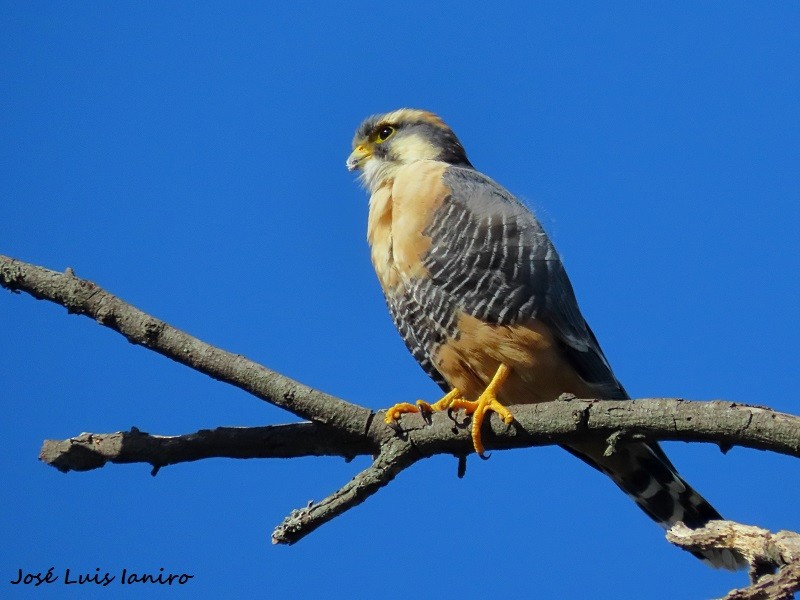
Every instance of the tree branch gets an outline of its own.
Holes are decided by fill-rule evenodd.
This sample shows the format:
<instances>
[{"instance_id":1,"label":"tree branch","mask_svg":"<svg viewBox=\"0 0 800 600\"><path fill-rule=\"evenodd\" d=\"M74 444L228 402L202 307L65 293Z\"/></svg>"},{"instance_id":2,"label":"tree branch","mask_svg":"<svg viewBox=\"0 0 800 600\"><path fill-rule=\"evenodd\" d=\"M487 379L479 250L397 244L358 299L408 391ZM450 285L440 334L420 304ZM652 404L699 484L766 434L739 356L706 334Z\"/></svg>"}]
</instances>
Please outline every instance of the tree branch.
<instances>
[{"instance_id":1,"label":"tree branch","mask_svg":"<svg viewBox=\"0 0 800 600\"><path fill-rule=\"evenodd\" d=\"M212 346L145 313L87 281L76 277L70 268L61 274L0 255L0 286L65 306L70 313L85 314L136 343L221 381L226 382L312 422L249 428L219 428L178 436L151 435L137 430L107 434L85 434L62 441L46 440L40 458L61 471L98 469L108 463L150 463L156 471L163 466L214 457L245 458L287 458L303 456L341 456L347 459L366 453L374 457L370 466L322 501L292 512L273 532L273 543L294 543L326 522L365 500L418 460L437 454L452 454L462 459L473 451L468 422L459 413L406 414L397 425L384 425L383 414L314 390L243 357ZM605 438L612 452L616 444L635 439L715 442L724 452L736 445L800 457L800 418L765 408L721 401L693 402L670 398L619 401L563 398L543 404L513 406L515 421L507 426L493 414L482 436L488 449L504 449L569 443L592 436ZM750 559L753 577L761 576L756 585L728 598L788 598L784 591L800 584L796 546L775 546L786 539L759 530L753 535L765 541L761 550L742 553ZM674 543L694 548L691 544L734 544L747 537L739 530L710 538L686 538L683 531L673 528ZM758 570L766 564L780 569L776 575L765 575Z\"/></svg>"},{"instance_id":2,"label":"tree branch","mask_svg":"<svg viewBox=\"0 0 800 600\"><path fill-rule=\"evenodd\" d=\"M102 289L90 281L76 277L71 268L60 273L0 255L0 285L12 291L24 291L37 299L50 301L65 307L69 313L84 315L125 336L131 343L143 346L218 380L231 384L305 419L335 426L353 433L363 433L371 411L313 389L241 356L214 347L164 322L149 315Z\"/></svg>"},{"instance_id":3,"label":"tree branch","mask_svg":"<svg viewBox=\"0 0 800 600\"><path fill-rule=\"evenodd\" d=\"M468 455L473 451L468 420L443 412L433 413L428 421L418 414L404 416L396 427L383 424L384 410L373 414L369 427L360 435L349 434L345 429L313 423L298 423L260 427L224 427L176 436L151 435L135 429L129 432L87 433L65 440L45 440L39 459L63 472L97 469L107 464L148 463L157 467L215 457L238 458L288 458L304 456L339 456L348 459L358 455L376 455L388 443L398 439L424 457L440 454ZM614 400L560 400L534 405L520 405L513 408L515 421L507 426L493 414L483 436L488 449L506 449L563 444L590 436L609 438L610 444L632 439L667 441L702 441L718 444L725 450L737 446L770 451L800 458L800 418L764 408L719 401L703 402L661 398L620 401Z\"/></svg>"},{"instance_id":4,"label":"tree branch","mask_svg":"<svg viewBox=\"0 0 800 600\"><path fill-rule=\"evenodd\" d=\"M291 544L303 538L320 526L346 511L360 504L370 496L386 485L399 473L413 464L422 457L410 445L391 441L383 446L380 453L369 467L357 475L344 486L318 503L309 503L306 507L294 511L272 532L272 544Z\"/></svg>"},{"instance_id":5,"label":"tree branch","mask_svg":"<svg viewBox=\"0 0 800 600\"><path fill-rule=\"evenodd\" d=\"M108 462L119 464L134 463L149 463L157 470L164 466L210 458L293 458L307 456L341 456L350 459L358 455L378 452L366 437L349 436L334 428L316 423L294 423L282 425L258 427L221 427L178 436L151 435L133 427L132 431L103 434L85 433L66 440L44 440L39 459L63 472L92 470L103 467Z\"/></svg>"},{"instance_id":6,"label":"tree branch","mask_svg":"<svg viewBox=\"0 0 800 600\"><path fill-rule=\"evenodd\" d=\"M729 549L737 551L751 566L750 574L752 585L746 588L734 590L728 593L723 600L791 600L794 596L794 592L800 591L800 534L783 530L775 534L764 529L728 521L711 521L703 527L693 530L680 523L673 526L667 533L667 540L689 551L702 551L712 549Z\"/></svg>"}]
</instances>

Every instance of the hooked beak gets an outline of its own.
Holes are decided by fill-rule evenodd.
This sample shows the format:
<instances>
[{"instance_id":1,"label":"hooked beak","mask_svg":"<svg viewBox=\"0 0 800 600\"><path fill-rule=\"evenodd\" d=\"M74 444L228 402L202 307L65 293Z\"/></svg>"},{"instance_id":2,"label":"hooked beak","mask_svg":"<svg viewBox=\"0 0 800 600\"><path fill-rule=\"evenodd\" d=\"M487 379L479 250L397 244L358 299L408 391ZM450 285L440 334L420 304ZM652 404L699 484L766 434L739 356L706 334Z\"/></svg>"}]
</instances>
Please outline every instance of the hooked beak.
<instances>
[{"instance_id":1,"label":"hooked beak","mask_svg":"<svg viewBox=\"0 0 800 600\"><path fill-rule=\"evenodd\" d=\"M349 156L346 162L346 166L349 171L360 170L364 164L372 155L371 151L364 145L358 145Z\"/></svg>"}]
</instances>

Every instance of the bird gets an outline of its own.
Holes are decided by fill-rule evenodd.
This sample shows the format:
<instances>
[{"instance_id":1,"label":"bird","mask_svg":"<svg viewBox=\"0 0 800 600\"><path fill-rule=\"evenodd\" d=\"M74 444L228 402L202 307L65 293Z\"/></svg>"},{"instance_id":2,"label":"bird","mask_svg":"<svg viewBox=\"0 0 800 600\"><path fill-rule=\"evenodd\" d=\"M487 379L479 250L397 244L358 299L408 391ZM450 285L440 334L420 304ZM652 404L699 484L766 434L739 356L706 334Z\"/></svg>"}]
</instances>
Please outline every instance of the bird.
<instances>
[{"instance_id":1,"label":"bird","mask_svg":"<svg viewBox=\"0 0 800 600\"><path fill-rule=\"evenodd\" d=\"M471 164L460 140L440 116L426 110L403 108L366 118L356 130L346 168L356 172L370 196L366 233L371 259L393 322L414 358L445 394L438 402L397 403L386 411L387 424L410 412L461 409L472 417L471 432L476 453L484 455L480 424L491 410L508 424L514 419L508 406L551 401L566 393L585 398L629 399L580 310L574 291L555 246L530 208ZM653 520L666 529L679 521L693 529L723 517L679 475L676 469L657 442L636 441L620 444L609 455L606 440L572 441L565 449L610 477ZM733 569L745 566L742 556L731 550L710 549L694 553L712 566Z\"/></svg>"}]
</instances>

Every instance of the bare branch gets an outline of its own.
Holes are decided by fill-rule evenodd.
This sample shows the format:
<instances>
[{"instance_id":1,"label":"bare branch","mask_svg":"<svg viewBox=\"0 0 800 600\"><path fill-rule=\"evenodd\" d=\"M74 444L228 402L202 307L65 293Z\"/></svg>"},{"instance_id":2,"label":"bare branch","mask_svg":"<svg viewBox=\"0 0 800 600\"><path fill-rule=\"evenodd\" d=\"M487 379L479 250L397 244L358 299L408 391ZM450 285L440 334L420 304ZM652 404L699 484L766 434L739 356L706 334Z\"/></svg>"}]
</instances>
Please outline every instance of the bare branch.
<instances>
[{"instance_id":1,"label":"bare branch","mask_svg":"<svg viewBox=\"0 0 800 600\"><path fill-rule=\"evenodd\" d=\"M108 462L123 463L141 462L160 466L214 457L253 458L279 458L316 455L352 456L377 454L384 445L397 439L411 446L422 456L441 454L467 455L473 452L468 420L442 412L432 414L429 422L418 414L404 416L396 427L383 424L384 411L373 413L366 430L359 435L344 433L335 427L309 423L301 423L251 428L219 428L178 436L154 436L139 431L98 434L88 433L62 441L45 440L40 456L41 460L63 471L100 468ZM484 441L488 449L504 449L563 444L590 436L610 438L609 443L622 443L626 440L643 438L662 441L702 441L718 444L726 450L733 446L767 450L800 458L800 417L751 406L719 401L701 402L662 398L619 401L613 400L560 400L534 405L513 406L515 421L507 426L493 414L484 434Z\"/></svg>"},{"instance_id":2,"label":"bare branch","mask_svg":"<svg viewBox=\"0 0 800 600\"><path fill-rule=\"evenodd\" d=\"M150 463L156 472L161 466L213 457L248 458L281 458L325 455L349 458L366 453L375 457L371 465L338 490L320 502L292 512L273 532L273 543L294 543L326 522L357 505L389 483L399 473L424 457L448 453L462 458L473 452L468 422L458 413L410 414L393 427L383 423L384 411L376 412L309 388L243 357L218 349L133 307L71 272L58 273L0 255L0 286L65 306L69 312L87 315L136 343L210 376L233 385L312 422L249 428L220 428L179 436L154 436L137 430L107 434L85 434L63 441L45 441L40 459L62 471L94 469L112 463ZM671 440L712 442L725 451L736 445L800 457L800 418L765 408L721 401L693 402L672 398L629 400L622 401L562 398L548 403L512 406L515 421L507 426L493 414L482 436L488 449L505 449L568 443L594 436L606 439L610 449L629 440ZM700 533L673 527L670 540L689 549L735 548L751 562L754 586L729 593L726 599L789 598L800 585L800 537L788 532L772 533L727 522L716 522L717 529Z\"/></svg>"},{"instance_id":3,"label":"bare branch","mask_svg":"<svg viewBox=\"0 0 800 600\"><path fill-rule=\"evenodd\" d=\"M318 503L309 503L306 507L294 511L272 532L272 544L292 544L304 537L320 526L346 511L362 503L370 496L386 485L400 472L413 464L422 457L409 445L390 441L382 449L380 454L369 467L360 473L340 489Z\"/></svg>"},{"instance_id":4,"label":"bare branch","mask_svg":"<svg viewBox=\"0 0 800 600\"><path fill-rule=\"evenodd\" d=\"M795 592L800 591L800 534L783 530L775 534L764 529L728 521L712 521L703 527L695 530L688 528L682 523L678 523L667 532L667 540L689 551L702 551L712 549L731 549L744 556L751 566L750 574L752 585L748 587L731 591L723 600L792 600Z\"/></svg>"},{"instance_id":5,"label":"bare branch","mask_svg":"<svg viewBox=\"0 0 800 600\"><path fill-rule=\"evenodd\" d=\"M123 335L132 343L143 346L216 379L231 384L302 418L334 426L348 433L364 433L371 411L313 389L243 357L212 346L147 314L105 291L90 281L76 277L71 269L60 273L0 255L0 285L14 291L24 291L36 298L50 301L63 306L71 313L89 316L101 324Z\"/></svg>"},{"instance_id":6,"label":"bare branch","mask_svg":"<svg viewBox=\"0 0 800 600\"><path fill-rule=\"evenodd\" d=\"M108 462L120 464L131 463L150 463L155 469L174 464L218 457L229 458L292 458L306 456L342 456L349 459L357 455L375 453L379 449L369 444L367 438L346 435L331 427L315 423L297 423L292 424L258 427L221 427L178 436L150 435L135 428L130 431L105 434L86 433L63 441L45 440L40 453L40 460L64 472L89 470L103 467Z\"/></svg>"},{"instance_id":7,"label":"bare branch","mask_svg":"<svg viewBox=\"0 0 800 600\"><path fill-rule=\"evenodd\" d=\"M45 441L40 459L63 471L100 468L108 462L120 463L145 462L155 467L213 457L258 458L279 458L314 455L335 455L349 458L361 454L379 454L373 465L320 503L292 512L272 535L274 543L293 543L334 517L364 501L403 470L421 458L438 454L469 455L472 451L472 443L467 420L444 412L434 413L428 421L419 414L404 416L398 426L384 425L382 411L373 414L366 431L360 435L346 434L334 427L305 423L253 428L221 428L180 436L153 436L137 431L109 434L86 434L63 441ZM620 400L561 400L535 405L514 406L515 421L507 426L495 415L483 435L489 449L505 449L568 443L591 435L607 438L610 444L618 444L630 439L705 441L719 444L727 449L735 445L777 452L800 457L800 418L762 408L726 402L693 402L675 399Z\"/></svg>"}]
</instances>

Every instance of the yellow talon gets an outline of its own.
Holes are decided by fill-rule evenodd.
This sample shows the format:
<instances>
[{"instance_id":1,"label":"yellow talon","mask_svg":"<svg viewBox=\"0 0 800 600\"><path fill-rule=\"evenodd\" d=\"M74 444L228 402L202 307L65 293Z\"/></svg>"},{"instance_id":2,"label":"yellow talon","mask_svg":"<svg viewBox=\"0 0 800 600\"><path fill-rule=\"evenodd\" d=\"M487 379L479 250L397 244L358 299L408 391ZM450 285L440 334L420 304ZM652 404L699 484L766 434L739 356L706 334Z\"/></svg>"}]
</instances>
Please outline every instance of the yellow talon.
<instances>
[{"instance_id":1,"label":"yellow talon","mask_svg":"<svg viewBox=\"0 0 800 600\"><path fill-rule=\"evenodd\" d=\"M400 418L401 415L405 413L417 412L418 410L417 406L406 402L402 403L398 403L387 409L384 421L386 424L390 424L394 421Z\"/></svg>"},{"instance_id":2,"label":"yellow talon","mask_svg":"<svg viewBox=\"0 0 800 600\"><path fill-rule=\"evenodd\" d=\"M490 383L476 401L469 401L462 398L454 400L450 406L455 409L464 408L467 415L472 415L472 424L471 429L473 444L477 454L483 457L485 449L482 442L480 430L487 412L492 411L496 412L507 425L513 421L513 414L497 400L496 394L510 374L510 370L502 363Z\"/></svg>"},{"instance_id":3,"label":"yellow talon","mask_svg":"<svg viewBox=\"0 0 800 600\"><path fill-rule=\"evenodd\" d=\"M453 403L459 399L462 399L461 392L456 387L432 405L423 400L417 400L416 404L419 408L420 411L432 412L446 410L451 407Z\"/></svg>"},{"instance_id":4,"label":"yellow talon","mask_svg":"<svg viewBox=\"0 0 800 600\"><path fill-rule=\"evenodd\" d=\"M387 410L384 421L386 424L390 424L394 421L400 418L401 414L416 412L431 412L445 410L450 407L453 401L461 397L460 391L456 387L433 405L423 400L417 400L415 405L406 402L395 404Z\"/></svg>"},{"instance_id":5,"label":"yellow talon","mask_svg":"<svg viewBox=\"0 0 800 600\"><path fill-rule=\"evenodd\" d=\"M404 403L398 403L388 409L384 420L386 424L390 424L405 413L418 412L429 412L463 408L467 415L472 415L471 431L474 448L479 455L483 456L485 449L482 443L480 431L483 422L488 411L495 411L507 425L513 421L513 414L497 400L496 394L510 374L510 370L505 365L501 364L491 381L476 401L471 401L464 399L459 390L455 388L438 401L432 404L418 399L416 404Z\"/></svg>"}]
</instances>

